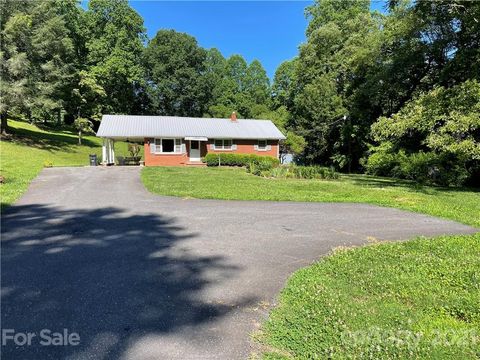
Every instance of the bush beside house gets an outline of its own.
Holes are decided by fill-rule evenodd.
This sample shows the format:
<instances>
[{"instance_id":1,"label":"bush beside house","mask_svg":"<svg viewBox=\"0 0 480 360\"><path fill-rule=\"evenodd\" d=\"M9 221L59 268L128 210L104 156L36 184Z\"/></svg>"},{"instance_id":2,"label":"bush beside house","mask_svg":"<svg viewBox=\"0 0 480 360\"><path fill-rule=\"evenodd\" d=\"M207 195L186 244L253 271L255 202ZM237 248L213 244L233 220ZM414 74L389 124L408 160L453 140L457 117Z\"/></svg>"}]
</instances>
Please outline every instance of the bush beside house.
<instances>
[{"instance_id":1,"label":"bush beside house","mask_svg":"<svg viewBox=\"0 0 480 360\"><path fill-rule=\"evenodd\" d=\"M251 154L215 153L209 153L203 158L203 162L207 164L207 166L247 166L252 163L258 164L261 163L266 163L271 164L271 167L278 166L280 163L278 159L273 157Z\"/></svg>"},{"instance_id":2,"label":"bush beside house","mask_svg":"<svg viewBox=\"0 0 480 360\"><path fill-rule=\"evenodd\" d=\"M232 154L207 154L202 160L209 166L231 166L246 167L247 172L257 176L273 178L286 178L309 179L337 179L338 175L333 168L328 168L317 166L311 166L281 165L277 158L266 156L260 156L252 154Z\"/></svg>"}]
</instances>

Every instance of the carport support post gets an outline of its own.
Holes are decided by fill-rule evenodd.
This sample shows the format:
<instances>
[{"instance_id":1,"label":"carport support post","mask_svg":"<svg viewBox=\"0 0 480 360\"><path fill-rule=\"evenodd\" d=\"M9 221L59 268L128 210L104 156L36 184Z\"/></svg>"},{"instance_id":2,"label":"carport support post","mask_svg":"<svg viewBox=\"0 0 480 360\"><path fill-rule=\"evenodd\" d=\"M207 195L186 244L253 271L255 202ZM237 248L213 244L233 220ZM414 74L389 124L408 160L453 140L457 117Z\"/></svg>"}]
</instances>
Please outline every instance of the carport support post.
<instances>
[{"instance_id":1,"label":"carport support post","mask_svg":"<svg viewBox=\"0 0 480 360\"><path fill-rule=\"evenodd\" d=\"M105 138L103 138L102 149L102 163L103 165L107 165L107 139Z\"/></svg>"},{"instance_id":2,"label":"carport support post","mask_svg":"<svg viewBox=\"0 0 480 360\"><path fill-rule=\"evenodd\" d=\"M105 138L103 139L102 152L102 162L105 166L106 165L114 164L115 155L114 152L114 141L111 139Z\"/></svg>"},{"instance_id":3,"label":"carport support post","mask_svg":"<svg viewBox=\"0 0 480 360\"><path fill-rule=\"evenodd\" d=\"M112 139L110 139L110 164L115 164L115 160L114 145L114 140Z\"/></svg>"}]
</instances>

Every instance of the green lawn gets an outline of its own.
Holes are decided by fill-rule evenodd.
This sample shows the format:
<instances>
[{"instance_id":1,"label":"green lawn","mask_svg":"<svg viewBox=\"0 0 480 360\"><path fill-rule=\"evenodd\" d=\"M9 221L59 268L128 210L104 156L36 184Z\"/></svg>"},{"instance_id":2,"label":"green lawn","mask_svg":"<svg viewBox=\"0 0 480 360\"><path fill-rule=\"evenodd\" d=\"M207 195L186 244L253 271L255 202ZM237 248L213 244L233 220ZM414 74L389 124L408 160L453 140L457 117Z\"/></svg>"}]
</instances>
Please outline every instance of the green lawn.
<instances>
[{"instance_id":1,"label":"green lawn","mask_svg":"<svg viewBox=\"0 0 480 360\"><path fill-rule=\"evenodd\" d=\"M418 239L406 242L377 244L359 248L339 250L310 267L297 271L290 279L281 294L279 306L272 311L262 330L254 336L263 346L263 357L267 359L310 359L478 359L480 355L480 232L472 236L454 236L431 239Z\"/></svg>"},{"instance_id":2,"label":"green lawn","mask_svg":"<svg viewBox=\"0 0 480 360\"><path fill-rule=\"evenodd\" d=\"M144 168L142 172L142 180L148 190L157 194L196 198L254 200L315 201L324 202L359 202L399 208L447 218L471 225L480 227L480 194L479 190L454 189L420 186L404 181L360 175L343 176L338 180L330 180L265 179L246 173L244 169L238 168L198 168L176 167L161 167L157 168Z\"/></svg>"},{"instance_id":3,"label":"green lawn","mask_svg":"<svg viewBox=\"0 0 480 360\"><path fill-rule=\"evenodd\" d=\"M36 177L40 171L45 165L62 166L85 166L89 164L89 154L96 154L101 158L101 139L94 136L86 136L83 140L83 144L79 147L77 133L68 127L61 130L45 130L26 122L9 120L9 127L10 137L2 140L0 148L0 174L5 177L5 183L0 185L0 192L2 208L15 202L27 188L32 179ZM127 144L119 142L115 144L116 155L128 155Z\"/></svg>"}]
</instances>

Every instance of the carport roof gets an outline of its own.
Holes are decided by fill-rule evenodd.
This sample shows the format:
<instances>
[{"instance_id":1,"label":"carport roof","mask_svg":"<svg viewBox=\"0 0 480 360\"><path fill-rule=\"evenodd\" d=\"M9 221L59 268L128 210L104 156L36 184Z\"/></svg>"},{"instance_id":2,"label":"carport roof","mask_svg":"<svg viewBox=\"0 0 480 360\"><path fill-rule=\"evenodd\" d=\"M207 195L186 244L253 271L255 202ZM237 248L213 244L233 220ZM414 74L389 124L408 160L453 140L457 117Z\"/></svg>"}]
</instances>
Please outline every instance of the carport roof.
<instances>
[{"instance_id":1,"label":"carport roof","mask_svg":"<svg viewBox=\"0 0 480 360\"><path fill-rule=\"evenodd\" d=\"M263 120L239 119L235 121L223 118L204 118L161 116L119 115L103 115L97 134L98 137L111 138L137 138L160 137L198 137L215 138L238 139L263 139L278 140L285 139L285 137L275 125L269 120Z\"/></svg>"}]
</instances>

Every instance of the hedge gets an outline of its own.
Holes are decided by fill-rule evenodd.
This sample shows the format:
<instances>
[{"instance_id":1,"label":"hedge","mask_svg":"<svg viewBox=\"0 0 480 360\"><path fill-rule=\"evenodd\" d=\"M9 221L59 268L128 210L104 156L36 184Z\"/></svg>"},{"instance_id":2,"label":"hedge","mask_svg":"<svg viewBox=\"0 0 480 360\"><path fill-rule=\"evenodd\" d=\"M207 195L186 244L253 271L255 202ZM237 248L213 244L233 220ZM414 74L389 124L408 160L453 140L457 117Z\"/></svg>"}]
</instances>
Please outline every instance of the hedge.
<instances>
[{"instance_id":1,"label":"hedge","mask_svg":"<svg viewBox=\"0 0 480 360\"><path fill-rule=\"evenodd\" d=\"M244 154L222 153L209 153L201 160L209 166L247 166L250 164L262 164L266 163L270 164L270 167L274 167L279 165L280 161L276 158L268 156L261 156L253 154Z\"/></svg>"},{"instance_id":2,"label":"hedge","mask_svg":"<svg viewBox=\"0 0 480 360\"><path fill-rule=\"evenodd\" d=\"M260 165L251 164L247 167L247 171L255 175L272 178L285 178L308 179L336 179L339 177L333 168L329 168L317 166L306 166L286 165L275 167L265 166L268 164L258 164Z\"/></svg>"}]
</instances>

